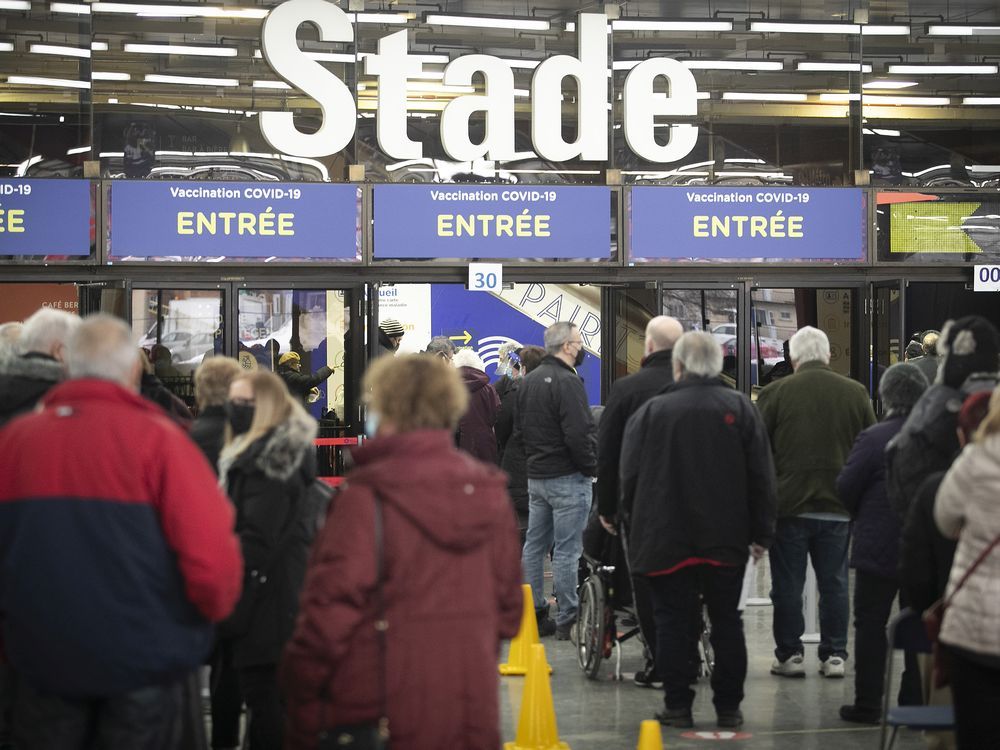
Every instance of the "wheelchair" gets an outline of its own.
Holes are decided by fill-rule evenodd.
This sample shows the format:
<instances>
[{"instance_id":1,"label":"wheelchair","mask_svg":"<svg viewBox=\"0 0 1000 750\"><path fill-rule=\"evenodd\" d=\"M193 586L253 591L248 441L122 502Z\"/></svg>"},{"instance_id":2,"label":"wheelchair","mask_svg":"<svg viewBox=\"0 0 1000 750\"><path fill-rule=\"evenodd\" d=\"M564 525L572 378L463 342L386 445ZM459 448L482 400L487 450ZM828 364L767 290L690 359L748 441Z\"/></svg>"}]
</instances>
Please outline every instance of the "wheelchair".
<instances>
[{"instance_id":1,"label":"wheelchair","mask_svg":"<svg viewBox=\"0 0 1000 750\"><path fill-rule=\"evenodd\" d=\"M578 592L579 605L577 623L575 627L575 642L579 666L587 678L596 680L602 661L615 657L614 679L621 680L621 644L637 636L642 640L631 577L627 561L627 543L622 529L617 537L607 533L595 515L590 521L584 533L584 552L580 562ZM704 606L698 627L697 640L698 678L711 676L715 661L710 638L710 625ZM620 632L618 626L623 623L632 623L626 631Z\"/></svg>"}]
</instances>

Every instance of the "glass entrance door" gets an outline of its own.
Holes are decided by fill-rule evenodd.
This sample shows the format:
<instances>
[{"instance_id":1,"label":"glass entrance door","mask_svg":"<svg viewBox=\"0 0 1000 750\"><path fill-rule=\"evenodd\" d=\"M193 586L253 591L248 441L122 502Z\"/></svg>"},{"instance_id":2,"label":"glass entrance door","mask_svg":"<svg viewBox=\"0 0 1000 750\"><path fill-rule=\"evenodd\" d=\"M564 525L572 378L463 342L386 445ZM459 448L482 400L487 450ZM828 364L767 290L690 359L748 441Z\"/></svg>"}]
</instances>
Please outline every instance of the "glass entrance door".
<instances>
[{"instance_id":1,"label":"glass entrance door","mask_svg":"<svg viewBox=\"0 0 1000 750\"><path fill-rule=\"evenodd\" d=\"M688 285L664 282L660 288L661 314L676 318L682 325L685 331L700 330L709 332L718 342L723 352L723 365L722 378L733 387L746 390L746 375L741 367L741 361L747 346L741 311L743 303L744 289L742 284L696 284ZM636 331L632 335L642 337L644 332ZM640 342L638 351L644 351Z\"/></svg>"}]
</instances>

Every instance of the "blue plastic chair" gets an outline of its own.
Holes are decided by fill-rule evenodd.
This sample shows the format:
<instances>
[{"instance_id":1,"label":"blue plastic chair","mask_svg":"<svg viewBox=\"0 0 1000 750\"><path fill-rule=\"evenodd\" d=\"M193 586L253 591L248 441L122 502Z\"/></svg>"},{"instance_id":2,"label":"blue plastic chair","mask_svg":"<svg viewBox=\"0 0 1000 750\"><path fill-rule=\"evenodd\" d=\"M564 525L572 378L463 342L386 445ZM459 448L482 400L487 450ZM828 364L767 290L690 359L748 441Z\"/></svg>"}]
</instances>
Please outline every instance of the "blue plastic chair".
<instances>
[{"instance_id":1,"label":"blue plastic chair","mask_svg":"<svg viewBox=\"0 0 1000 750\"><path fill-rule=\"evenodd\" d=\"M899 706L889 709L894 650L902 650L917 653L931 653L931 644L927 637L920 613L905 607L890 622L887 629L888 649L885 668L880 743L881 750L887 750L893 746L900 726L921 731L946 731L954 728L954 711L952 706ZM893 730L890 736L889 727Z\"/></svg>"}]
</instances>

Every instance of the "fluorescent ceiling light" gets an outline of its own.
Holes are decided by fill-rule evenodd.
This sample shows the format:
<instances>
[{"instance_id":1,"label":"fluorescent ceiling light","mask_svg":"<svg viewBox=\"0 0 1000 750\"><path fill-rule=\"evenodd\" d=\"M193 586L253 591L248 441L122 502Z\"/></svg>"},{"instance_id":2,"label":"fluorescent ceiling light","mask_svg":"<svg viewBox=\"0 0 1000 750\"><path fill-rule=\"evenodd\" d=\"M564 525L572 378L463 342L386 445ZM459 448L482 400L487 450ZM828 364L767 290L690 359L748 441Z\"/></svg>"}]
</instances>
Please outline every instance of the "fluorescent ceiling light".
<instances>
[{"instance_id":1,"label":"fluorescent ceiling light","mask_svg":"<svg viewBox=\"0 0 1000 750\"><path fill-rule=\"evenodd\" d=\"M568 32L574 32L576 29L576 21L569 21L565 23L565 30ZM607 23L606 30L608 34L612 34L612 28L611 23Z\"/></svg>"},{"instance_id":2,"label":"fluorescent ceiling light","mask_svg":"<svg viewBox=\"0 0 1000 750\"><path fill-rule=\"evenodd\" d=\"M928 23L926 26L926 33L930 36L975 36L1000 35L1000 25L992 24L975 25Z\"/></svg>"},{"instance_id":3,"label":"fluorescent ceiling light","mask_svg":"<svg viewBox=\"0 0 1000 750\"><path fill-rule=\"evenodd\" d=\"M119 158L124 157L124 152L99 152L99 158Z\"/></svg>"},{"instance_id":4,"label":"fluorescent ceiling light","mask_svg":"<svg viewBox=\"0 0 1000 750\"><path fill-rule=\"evenodd\" d=\"M542 31L548 31L551 23L545 19L525 17L490 15L475 15L435 13L424 13L424 23L433 25L508 29Z\"/></svg>"},{"instance_id":5,"label":"fluorescent ceiling light","mask_svg":"<svg viewBox=\"0 0 1000 750\"><path fill-rule=\"evenodd\" d=\"M132 79L129 73L113 72L94 71L91 75L92 80L99 81L128 81Z\"/></svg>"},{"instance_id":6,"label":"fluorescent ceiling light","mask_svg":"<svg viewBox=\"0 0 1000 750\"><path fill-rule=\"evenodd\" d=\"M861 27L857 24L846 22L784 22L776 21L752 20L748 22L749 31L767 33L798 33L821 34L858 34Z\"/></svg>"},{"instance_id":7,"label":"fluorescent ceiling light","mask_svg":"<svg viewBox=\"0 0 1000 750\"><path fill-rule=\"evenodd\" d=\"M897 130L883 129L876 128L872 129L864 128L863 133L867 135L879 135L889 137L897 137L901 136L901 131Z\"/></svg>"},{"instance_id":8,"label":"fluorescent ceiling light","mask_svg":"<svg viewBox=\"0 0 1000 750\"><path fill-rule=\"evenodd\" d=\"M0 0L0 10L22 10L27 11L31 9L31 4L29 0Z\"/></svg>"},{"instance_id":9,"label":"fluorescent ceiling light","mask_svg":"<svg viewBox=\"0 0 1000 750\"><path fill-rule=\"evenodd\" d=\"M7 84L24 85L33 85L85 89L90 89L91 85L89 81L83 81L77 80L17 75L7 76Z\"/></svg>"},{"instance_id":10,"label":"fluorescent ceiling light","mask_svg":"<svg viewBox=\"0 0 1000 750\"><path fill-rule=\"evenodd\" d=\"M42 44L31 44L29 47L29 52L38 54L42 54L62 56L70 56L80 58L91 58L91 50L86 48L81 48L58 45Z\"/></svg>"},{"instance_id":11,"label":"fluorescent ceiling light","mask_svg":"<svg viewBox=\"0 0 1000 750\"><path fill-rule=\"evenodd\" d=\"M871 24L861 26L861 34L864 36L909 36L911 27L907 24L883 25Z\"/></svg>"},{"instance_id":12,"label":"fluorescent ceiling light","mask_svg":"<svg viewBox=\"0 0 1000 750\"><path fill-rule=\"evenodd\" d=\"M147 74L144 78L144 82L155 83L208 86L223 87L238 87L239 83L238 79L185 76L154 74Z\"/></svg>"},{"instance_id":13,"label":"fluorescent ceiling light","mask_svg":"<svg viewBox=\"0 0 1000 750\"><path fill-rule=\"evenodd\" d=\"M380 12L364 12L360 13L350 13L351 20L356 23L387 24L406 24L410 18L410 14L404 13Z\"/></svg>"},{"instance_id":14,"label":"fluorescent ceiling light","mask_svg":"<svg viewBox=\"0 0 1000 750\"><path fill-rule=\"evenodd\" d=\"M713 60L693 58L680 60L686 68L693 70L732 70L755 71L779 71L783 69L783 62L779 60Z\"/></svg>"},{"instance_id":15,"label":"fluorescent ceiling light","mask_svg":"<svg viewBox=\"0 0 1000 750\"><path fill-rule=\"evenodd\" d=\"M963 105L982 106L1000 105L1000 97L965 97L961 100Z\"/></svg>"},{"instance_id":16,"label":"fluorescent ceiling light","mask_svg":"<svg viewBox=\"0 0 1000 750\"><path fill-rule=\"evenodd\" d=\"M716 20L674 19L676 20L662 19L621 18L611 21L613 31L733 31L733 21L721 19Z\"/></svg>"},{"instance_id":17,"label":"fluorescent ceiling light","mask_svg":"<svg viewBox=\"0 0 1000 750\"><path fill-rule=\"evenodd\" d=\"M109 46L107 42L95 41L91 43L90 48L93 51L109 51Z\"/></svg>"},{"instance_id":18,"label":"fluorescent ceiling light","mask_svg":"<svg viewBox=\"0 0 1000 750\"><path fill-rule=\"evenodd\" d=\"M288 90L292 87L282 81L260 80L254 80L252 83L252 88L284 90Z\"/></svg>"},{"instance_id":19,"label":"fluorescent ceiling light","mask_svg":"<svg viewBox=\"0 0 1000 750\"><path fill-rule=\"evenodd\" d=\"M245 114L243 110L228 109L202 106L194 106L192 110L201 112L210 113L240 115Z\"/></svg>"},{"instance_id":20,"label":"fluorescent ceiling light","mask_svg":"<svg viewBox=\"0 0 1000 750\"><path fill-rule=\"evenodd\" d=\"M130 105L151 108L157 108L175 110L179 110L183 108L179 105L154 103L140 102L132 102Z\"/></svg>"},{"instance_id":21,"label":"fluorescent ceiling light","mask_svg":"<svg viewBox=\"0 0 1000 750\"><path fill-rule=\"evenodd\" d=\"M823 93L819 95L819 101L822 103L845 103L857 101L860 101L861 97L859 93L848 93Z\"/></svg>"},{"instance_id":22,"label":"fluorescent ceiling light","mask_svg":"<svg viewBox=\"0 0 1000 750\"><path fill-rule=\"evenodd\" d=\"M0 117L27 117L29 118L37 116L29 113L20 113L0 112Z\"/></svg>"},{"instance_id":23,"label":"fluorescent ceiling light","mask_svg":"<svg viewBox=\"0 0 1000 750\"><path fill-rule=\"evenodd\" d=\"M890 64L887 69L888 73L893 74L954 75L994 75L998 73L998 65L993 64L965 65L961 64L945 65L930 64L924 65L896 64Z\"/></svg>"},{"instance_id":24,"label":"fluorescent ceiling light","mask_svg":"<svg viewBox=\"0 0 1000 750\"><path fill-rule=\"evenodd\" d=\"M128 53L183 55L218 57L236 57L238 53L237 48L221 46L199 46L149 43L124 43L123 50Z\"/></svg>"},{"instance_id":25,"label":"fluorescent ceiling light","mask_svg":"<svg viewBox=\"0 0 1000 750\"><path fill-rule=\"evenodd\" d=\"M89 152L93 148L90 146L83 146L75 148L69 149L66 153L68 155L72 155Z\"/></svg>"},{"instance_id":26,"label":"fluorescent ceiling light","mask_svg":"<svg viewBox=\"0 0 1000 750\"><path fill-rule=\"evenodd\" d=\"M872 65L853 62L834 62L812 61L800 61L796 63L796 71L835 72L861 72L868 73L872 72Z\"/></svg>"},{"instance_id":27,"label":"fluorescent ceiling light","mask_svg":"<svg viewBox=\"0 0 1000 750\"><path fill-rule=\"evenodd\" d=\"M313 52L301 50L302 54L314 60L324 62L337 62L351 64L355 63L355 55L348 53L335 53ZM258 49L254 51L254 58L259 59L263 58L262 51Z\"/></svg>"},{"instance_id":28,"label":"fluorescent ceiling light","mask_svg":"<svg viewBox=\"0 0 1000 750\"><path fill-rule=\"evenodd\" d=\"M868 89L869 88L879 90L902 89L918 85L919 83L912 81L884 80L882 81L870 81L863 84L862 88Z\"/></svg>"},{"instance_id":29,"label":"fluorescent ceiling light","mask_svg":"<svg viewBox=\"0 0 1000 750\"><path fill-rule=\"evenodd\" d=\"M261 19L266 18L269 9L255 8L243 8L176 4L164 4L160 5L104 2L97 2L92 4L91 8L93 13L110 13L129 14L153 17L173 17L177 18L196 17ZM9 2L14 0L0 0L0 2Z\"/></svg>"},{"instance_id":30,"label":"fluorescent ceiling light","mask_svg":"<svg viewBox=\"0 0 1000 750\"><path fill-rule=\"evenodd\" d=\"M864 97L864 104L871 104L895 105L908 106L948 106L951 102L950 97L927 97L905 96L891 96L869 95Z\"/></svg>"},{"instance_id":31,"label":"fluorescent ceiling light","mask_svg":"<svg viewBox=\"0 0 1000 750\"><path fill-rule=\"evenodd\" d=\"M725 92L721 95L723 100L736 101L753 101L776 102L802 102L807 100L806 94L796 93L769 93L747 92Z\"/></svg>"},{"instance_id":32,"label":"fluorescent ceiling light","mask_svg":"<svg viewBox=\"0 0 1000 750\"><path fill-rule=\"evenodd\" d=\"M50 5L50 12L55 13L63 13L81 15L89 15L91 11L90 5L85 4L62 2L52 2Z\"/></svg>"},{"instance_id":33,"label":"fluorescent ceiling light","mask_svg":"<svg viewBox=\"0 0 1000 750\"><path fill-rule=\"evenodd\" d=\"M10 42L0 41L0 52L8 52L13 51L14 47L13 43Z\"/></svg>"}]
</instances>

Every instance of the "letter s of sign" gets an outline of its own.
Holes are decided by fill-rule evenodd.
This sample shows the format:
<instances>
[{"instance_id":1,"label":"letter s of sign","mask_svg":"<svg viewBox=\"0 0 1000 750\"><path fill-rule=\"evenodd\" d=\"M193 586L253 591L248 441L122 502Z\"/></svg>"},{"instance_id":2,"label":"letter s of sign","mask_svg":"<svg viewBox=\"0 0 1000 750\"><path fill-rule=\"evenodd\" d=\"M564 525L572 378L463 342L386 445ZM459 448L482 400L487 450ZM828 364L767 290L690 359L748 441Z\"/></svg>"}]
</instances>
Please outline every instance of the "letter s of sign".
<instances>
[{"instance_id":1,"label":"letter s of sign","mask_svg":"<svg viewBox=\"0 0 1000 750\"><path fill-rule=\"evenodd\" d=\"M356 106L351 92L343 82L299 49L296 38L298 26L308 22L316 26L321 41L353 42L353 28L346 13L331 2L324 0L288 0L273 8L264 21L262 35L262 49L268 64L291 85L316 100L323 113L321 127L313 134L302 133L295 126L291 112L261 112L259 116L261 132L270 145L279 152L303 157L320 157L337 153L351 141L356 127Z\"/></svg>"}]
</instances>

